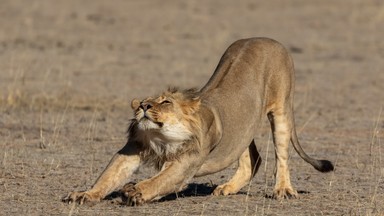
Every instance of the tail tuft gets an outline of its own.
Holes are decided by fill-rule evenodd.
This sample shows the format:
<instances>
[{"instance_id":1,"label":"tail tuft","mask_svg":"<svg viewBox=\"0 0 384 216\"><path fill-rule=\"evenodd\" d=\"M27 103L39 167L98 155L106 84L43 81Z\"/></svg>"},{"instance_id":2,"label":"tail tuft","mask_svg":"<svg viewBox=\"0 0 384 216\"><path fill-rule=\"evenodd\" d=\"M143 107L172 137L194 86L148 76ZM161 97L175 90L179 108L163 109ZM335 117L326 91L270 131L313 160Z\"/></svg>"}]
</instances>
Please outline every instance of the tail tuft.
<instances>
[{"instance_id":1,"label":"tail tuft","mask_svg":"<svg viewBox=\"0 0 384 216\"><path fill-rule=\"evenodd\" d=\"M332 162L331 162L327 160L318 160L316 164L316 166L314 166L315 169L321 172L329 172L334 170L334 166L333 166Z\"/></svg>"}]
</instances>

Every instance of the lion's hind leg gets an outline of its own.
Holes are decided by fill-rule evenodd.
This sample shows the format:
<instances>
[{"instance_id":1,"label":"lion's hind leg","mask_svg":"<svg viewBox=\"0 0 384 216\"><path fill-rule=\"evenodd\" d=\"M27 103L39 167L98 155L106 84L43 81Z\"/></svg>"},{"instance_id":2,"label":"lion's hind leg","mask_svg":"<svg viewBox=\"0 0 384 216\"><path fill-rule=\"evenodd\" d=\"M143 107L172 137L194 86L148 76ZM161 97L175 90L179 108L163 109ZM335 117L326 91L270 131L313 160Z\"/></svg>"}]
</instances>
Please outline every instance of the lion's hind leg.
<instances>
[{"instance_id":1,"label":"lion's hind leg","mask_svg":"<svg viewBox=\"0 0 384 216\"><path fill-rule=\"evenodd\" d=\"M288 167L288 149L291 136L292 125L290 125L292 121L289 119L288 112L283 111L281 112L277 112L269 113L268 116L271 126L273 134L273 139L275 147L275 155L276 159L275 170L275 178L276 182L273 194L273 197L278 199L285 198L294 198L298 197L297 191L293 189L290 180L290 175Z\"/></svg>"},{"instance_id":2,"label":"lion's hind leg","mask_svg":"<svg viewBox=\"0 0 384 216\"><path fill-rule=\"evenodd\" d=\"M247 185L256 173L261 163L261 159L255 145L253 140L250 145L242 154L239 159L238 164L239 162L238 168L235 174L230 181L224 184L220 185L214 190L213 195L217 196L222 195L236 194L241 188Z\"/></svg>"}]
</instances>

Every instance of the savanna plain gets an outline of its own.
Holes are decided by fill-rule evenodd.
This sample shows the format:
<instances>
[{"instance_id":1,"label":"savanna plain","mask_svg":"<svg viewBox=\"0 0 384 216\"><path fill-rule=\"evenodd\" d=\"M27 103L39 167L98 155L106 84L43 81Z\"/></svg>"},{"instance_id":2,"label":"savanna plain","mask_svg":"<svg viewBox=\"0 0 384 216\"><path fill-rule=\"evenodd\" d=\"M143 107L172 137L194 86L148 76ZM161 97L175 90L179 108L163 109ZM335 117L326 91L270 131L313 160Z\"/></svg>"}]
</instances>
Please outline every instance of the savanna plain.
<instances>
[{"instance_id":1,"label":"savanna plain","mask_svg":"<svg viewBox=\"0 0 384 216\"><path fill-rule=\"evenodd\" d=\"M1 0L0 18L0 215L384 215L384 40L384 3L380 0L357 0L345 1L323 0L262 1L240 0L181 1L173 0L133 1L71 0ZM301 143L307 154L320 159L329 159L335 163L335 172L319 173L306 163L290 148L290 168L292 184L299 191L300 199L276 200L270 198L273 189L274 149L266 117L255 140L263 161L257 174L250 184L235 195L217 197L210 195L214 187L227 181L235 171L236 164L216 174L193 179L186 191L143 206L131 207L123 205L119 193L93 205L64 204L60 199L71 191L88 189L108 163L113 154L125 144L127 127L133 115L130 105L130 100L157 94L171 86L183 88L202 87L212 74L222 53L234 40L256 36L269 37L280 41L292 54L296 68L295 117ZM156 171L151 169L140 169L131 180L136 182L152 176Z\"/></svg>"}]
</instances>

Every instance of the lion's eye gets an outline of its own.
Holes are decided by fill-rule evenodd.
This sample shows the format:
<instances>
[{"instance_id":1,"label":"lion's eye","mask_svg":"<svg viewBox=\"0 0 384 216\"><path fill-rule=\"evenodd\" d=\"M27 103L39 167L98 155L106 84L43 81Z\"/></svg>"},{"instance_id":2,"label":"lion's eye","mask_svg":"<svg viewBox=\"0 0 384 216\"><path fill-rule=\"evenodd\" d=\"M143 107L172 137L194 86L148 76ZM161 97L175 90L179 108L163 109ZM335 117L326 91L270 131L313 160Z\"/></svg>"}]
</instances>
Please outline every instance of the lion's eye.
<instances>
[{"instance_id":1,"label":"lion's eye","mask_svg":"<svg viewBox=\"0 0 384 216\"><path fill-rule=\"evenodd\" d=\"M162 104L171 104L171 101L167 100L165 100L160 103Z\"/></svg>"}]
</instances>

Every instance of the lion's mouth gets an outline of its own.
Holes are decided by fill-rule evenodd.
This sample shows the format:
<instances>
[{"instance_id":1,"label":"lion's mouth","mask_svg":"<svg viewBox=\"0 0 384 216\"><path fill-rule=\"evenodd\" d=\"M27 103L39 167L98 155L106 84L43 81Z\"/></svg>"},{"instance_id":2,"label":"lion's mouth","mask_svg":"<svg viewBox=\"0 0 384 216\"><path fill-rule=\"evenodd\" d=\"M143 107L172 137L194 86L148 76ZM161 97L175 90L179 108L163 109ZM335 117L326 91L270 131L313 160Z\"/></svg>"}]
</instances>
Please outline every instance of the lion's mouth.
<instances>
[{"instance_id":1,"label":"lion's mouth","mask_svg":"<svg viewBox=\"0 0 384 216\"><path fill-rule=\"evenodd\" d=\"M139 123L141 123L147 125L152 123L156 125L160 128L163 127L164 123L160 122L157 121L153 119L149 116L148 115L144 115L139 121Z\"/></svg>"}]
</instances>

